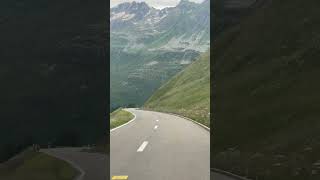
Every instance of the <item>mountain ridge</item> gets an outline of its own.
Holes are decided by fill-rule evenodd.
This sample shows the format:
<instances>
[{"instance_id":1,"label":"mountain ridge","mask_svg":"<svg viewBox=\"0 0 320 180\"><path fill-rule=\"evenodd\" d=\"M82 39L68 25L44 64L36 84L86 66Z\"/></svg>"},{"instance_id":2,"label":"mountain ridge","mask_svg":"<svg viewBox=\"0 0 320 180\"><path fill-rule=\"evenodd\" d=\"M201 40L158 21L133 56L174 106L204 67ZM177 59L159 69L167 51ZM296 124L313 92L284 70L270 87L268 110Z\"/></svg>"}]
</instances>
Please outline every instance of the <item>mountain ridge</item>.
<instances>
[{"instance_id":1,"label":"mountain ridge","mask_svg":"<svg viewBox=\"0 0 320 180\"><path fill-rule=\"evenodd\" d=\"M111 29L111 34L110 38L111 42L111 103L113 106L131 104L142 105L146 98L163 83L193 61L200 54L208 49L210 45L210 8L207 4L209 1L199 4L187 1L182 1L175 7L170 7L159 10L148 6L146 3L129 3L121 4L111 9L111 15L110 19ZM145 10L137 15L136 10L141 8Z\"/></svg>"},{"instance_id":2,"label":"mountain ridge","mask_svg":"<svg viewBox=\"0 0 320 180\"><path fill-rule=\"evenodd\" d=\"M203 8L203 6L209 1L204 1L203 3L199 4L187 1L182 1L175 7L171 7L158 10L147 5L145 2L137 3L136 2L119 4L119 5L111 9L111 16L110 20L111 24L111 32L114 33L119 34L129 42L130 46L139 46L138 49L142 49L145 47L151 46L154 48L148 48L147 50L161 49L171 44L176 47L179 47L183 49L193 49L202 52L206 51L209 46L208 41L204 41L209 33L209 28L210 24L209 19L210 14L209 7ZM206 31L202 32L194 28L190 31L187 27L193 27L196 24L202 27L206 27ZM155 41L155 39L160 38L161 40L156 41L157 43L150 44L145 41L140 40L145 38L140 36L147 34L148 41ZM185 35L194 35L193 39L186 39ZM175 30L172 35L166 33L171 29ZM130 39L128 36L135 37ZM193 47L192 44L197 41ZM201 49L196 47L201 46ZM183 22L179 22L180 19Z\"/></svg>"}]
</instances>

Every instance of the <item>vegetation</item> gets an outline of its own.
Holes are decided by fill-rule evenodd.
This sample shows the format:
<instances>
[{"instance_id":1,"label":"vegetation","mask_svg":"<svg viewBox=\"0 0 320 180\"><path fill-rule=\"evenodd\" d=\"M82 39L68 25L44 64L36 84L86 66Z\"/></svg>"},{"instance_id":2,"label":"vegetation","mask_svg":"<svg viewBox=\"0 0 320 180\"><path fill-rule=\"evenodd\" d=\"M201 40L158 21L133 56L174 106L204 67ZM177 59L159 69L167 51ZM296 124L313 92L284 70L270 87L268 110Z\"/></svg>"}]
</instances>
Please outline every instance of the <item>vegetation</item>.
<instances>
[{"instance_id":1,"label":"vegetation","mask_svg":"<svg viewBox=\"0 0 320 180\"><path fill-rule=\"evenodd\" d=\"M112 129L126 123L134 118L134 115L131 113L127 111L120 108L110 114L110 129Z\"/></svg>"},{"instance_id":2,"label":"vegetation","mask_svg":"<svg viewBox=\"0 0 320 180\"><path fill-rule=\"evenodd\" d=\"M107 2L93 0L89 2L81 0L60 1L38 0L31 1L9 0L2 0L0 8L1 39L0 48L0 57L1 61L0 74L1 87L0 92L0 117L1 121L0 132L0 162L4 161L33 143L45 145L49 142L55 145L77 146L85 144L91 144L104 135L109 123L105 122L108 95L105 88L109 85L107 76L108 64L106 52L107 36L106 10Z\"/></svg>"},{"instance_id":3,"label":"vegetation","mask_svg":"<svg viewBox=\"0 0 320 180\"><path fill-rule=\"evenodd\" d=\"M27 150L16 157L0 165L0 179L3 180L45 180L43 179L50 180L71 180L75 178L79 172L78 172L67 163L42 153L35 152L30 150Z\"/></svg>"},{"instance_id":4,"label":"vegetation","mask_svg":"<svg viewBox=\"0 0 320 180\"><path fill-rule=\"evenodd\" d=\"M110 77L110 108L113 109L120 106L124 107L129 104L134 104L140 107L156 89L167 80L181 70L187 66L180 63L182 57L185 57L185 60L193 59L200 54L192 51L188 52L156 52L152 51L152 52L145 51L133 53L122 52L117 54L118 50L111 47ZM155 64L151 65L153 61Z\"/></svg>"},{"instance_id":5,"label":"vegetation","mask_svg":"<svg viewBox=\"0 0 320 180\"><path fill-rule=\"evenodd\" d=\"M171 79L153 94L145 104L144 107L148 109L152 109L157 111L168 112L176 113L190 118L195 120L207 126L210 126L210 114L209 116L210 108L210 52L205 52L207 53L202 54L200 58L191 64L186 68Z\"/></svg>"},{"instance_id":6,"label":"vegetation","mask_svg":"<svg viewBox=\"0 0 320 180\"><path fill-rule=\"evenodd\" d=\"M170 8L160 13L160 10L150 7L144 3L137 3L128 7L123 4L117 7L111 8L111 14L126 13L136 14L135 17L124 21L115 14L110 22L110 94L110 108L111 110L119 106L124 107L128 104L135 104L141 107L144 103L161 85L183 69L191 62L205 49L209 46L210 32L210 12L209 5L210 1L207 0L200 4L187 1L182 1L175 7ZM188 15L184 14L188 11Z\"/></svg>"},{"instance_id":7,"label":"vegetation","mask_svg":"<svg viewBox=\"0 0 320 180\"><path fill-rule=\"evenodd\" d=\"M320 15L318 8L319 2L315 0L304 2L297 0L284 0L280 1L272 1L263 8L257 9L256 13L246 19L239 25L218 36L214 45L214 84L210 84L215 96L213 110L214 115L211 153L212 161L212 166L256 179L271 180L315 180L320 179L320 123L319 119L320 99L320 86L317 79L320 75L320 27L319 23Z\"/></svg>"}]
</instances>

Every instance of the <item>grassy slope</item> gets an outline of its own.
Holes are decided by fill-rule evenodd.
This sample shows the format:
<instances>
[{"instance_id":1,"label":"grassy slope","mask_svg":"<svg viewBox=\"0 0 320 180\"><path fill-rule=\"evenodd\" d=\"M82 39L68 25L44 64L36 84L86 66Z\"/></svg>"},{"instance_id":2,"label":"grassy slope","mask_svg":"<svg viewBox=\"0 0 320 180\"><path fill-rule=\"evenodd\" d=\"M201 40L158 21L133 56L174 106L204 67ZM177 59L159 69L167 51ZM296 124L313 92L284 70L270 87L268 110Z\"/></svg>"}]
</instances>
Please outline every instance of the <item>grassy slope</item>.
<instances>
[{"instance_id":1,"label":"grassy slope","mask_svg":"<svg viewBox=\"0 0 320 180\"><path fill-rule=\"evenodd\" d=\"M6 163L0 164L0 179L3 180L45 180L43 179L50 180L70 180L74 179L78 172L74 169L67 163L63 161L57 159L44 154L31 151L26 151L19 157L13 160L7 161Z\"/></svg>"},{"instance_id":2,"label":"grassy slope","mask_svg":"<svg viewBox=\"0 0 320 180\"><path fill-rule=\"evenodd\" d=\"M208 51L207 53L203 54L200 58L175 76L153 94L150 98L145 104L145 108L160 111L177 113L182 115L193 119L205 125L209 126L209 119L210 101L209 96L210 98L210 55Z\"/></svg>"},{"instance_id":3,"label":"grassy slope","mask_svg":"<svg viewBox=\"0 0 320 180\"><path fill-rule=\"evenodd\" d=\"M121 125L129 121L134 118L134 115L131 113L122 109L117 109L117 110L111 113L110 116L110 129L112 129Z\"/></svg>"},{"instance_id":4,"label":"grassy slope","mask_svg":"<svg viewBox=\"0 0 320 180\"><path fill-rule=\"evenodd\" d=\"M304 2L297 0L284 0L280 1L273 1L268 7L258 10L256 14L247 19L237 27L219 37L215 43L215 70L215 78L212 86L215 98L214 113L215 119L214 124L215 130L211 153L213 166L235 172L244 175L248 173L251 177L257 176L272 180L319 179L319 172L315 163L320 159L320 123L319 119L320 99L320 86L317 79L320 75L320 27L319 23L320 19L319 2L315 0Z\"/></svg>"},{"instance_id":5,"label":"grassy slope","mask_svg":"<svg viewBox=\"0 0 320 180\"><path fill-rule=\"evenodd\" d=\"M180 63L182 57L192 60L200 54L199 53L191 51L187 53L183 52L168 52L160 51L148 52L144 51L135 53L129 53L123 52L118 55L116 48L111 49L110 76L110 81L111 79L110 90L110 109L121 106L126 106L129 104L133 104L137 106L141 106L153 92L157 89L167 80L181 70L187 66ZM148 67L145 65L153 61L157 61L159 63Z\"/></svg>"}]
</instances>

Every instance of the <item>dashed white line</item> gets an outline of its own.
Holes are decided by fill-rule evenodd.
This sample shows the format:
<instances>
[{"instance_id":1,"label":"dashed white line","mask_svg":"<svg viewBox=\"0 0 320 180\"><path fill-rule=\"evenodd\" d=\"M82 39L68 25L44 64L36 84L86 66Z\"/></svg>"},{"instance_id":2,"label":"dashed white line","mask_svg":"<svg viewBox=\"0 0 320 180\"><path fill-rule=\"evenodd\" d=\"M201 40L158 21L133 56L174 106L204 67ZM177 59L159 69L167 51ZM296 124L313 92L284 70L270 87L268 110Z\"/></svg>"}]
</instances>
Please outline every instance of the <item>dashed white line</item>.
<instances>
[{"instance_id":1,"label":"dashed white line","mask_svg":"<svg viewBox=\"0 0 320 180\"><path fill-rule=\"evenodd\" d=\"M156 122L159 122L159 120L156 120Z\"/></svg>"},{"instance_id":2,"label":"dashed white line","mask_svg":"<svg viewBox=\"0 0 320 180\"><path fill-rule=\"evenodd\" d=\"M148 141L144 141L138 149L137 152L143 152L143 151L148 144Z\"/></svg>"},{"instance_id":3,"label":"dashed white line","mask_svg":"<svg viewBox=\"0 0 320 180\"><path fill-rule=\"evenodd\" d=\"M157 124L154 128L155 131L158 127L158 126Z\"/></svg>"}]
</instances>

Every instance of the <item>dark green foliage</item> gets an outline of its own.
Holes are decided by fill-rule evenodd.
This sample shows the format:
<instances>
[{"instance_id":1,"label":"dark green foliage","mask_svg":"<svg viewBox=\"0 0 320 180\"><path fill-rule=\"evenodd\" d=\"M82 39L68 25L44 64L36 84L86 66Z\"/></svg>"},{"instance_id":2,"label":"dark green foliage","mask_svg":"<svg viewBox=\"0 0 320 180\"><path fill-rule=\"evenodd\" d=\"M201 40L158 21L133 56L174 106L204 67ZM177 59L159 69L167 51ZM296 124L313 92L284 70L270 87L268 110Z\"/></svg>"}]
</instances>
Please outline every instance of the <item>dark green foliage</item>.
<instances>
[{"instance_id":1,"label":"dark green foliage","mask_svg":"<svg viewBox=\"0 0 320 180\"><path fill-rule=\"evenodd\" d=\"M255 14L244 21L236 27L224 33L216 39L213 59L214 63L214 82L211 86L215 98L211 101L215 104L212 112L214 117L211 155L213 166L244 175L248 174L252 178L258 177L267 180L314 180L319 179L316 162L320 160L320 123L319 119L320 99L319 93L320 87L318 82L320 62L320 28L319 24L320 16L318 9L319 2L315 0L304 2L297 0L274 1L266 7L257 10Z\"/></svg>"},{"instance_id":2,"label":"dark green foliage","mask_svg":"<svg viewBox=\"0 0 320 180\"><path fill-rule=\"evenodd\" d=\"M51 141L56 145L77 145L92 143L104 135L108 126L106 119L107 104L108 70L106 31L107 18L106 14L107 2L98 0L90 1L85 0L57 1L19 1L3 0L0 7L1 17L5 17L0 26L1 41L0 54L1 63L0 72L1 87L0 94L1 103L0 108L0 151L0 161L5 160L17 151L33 143L46 144ZM3 149L10 149L4 153Z\"/></svg>"}]
</instances>

